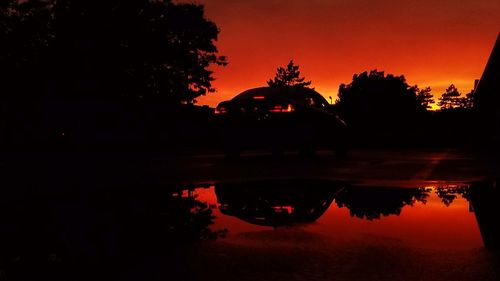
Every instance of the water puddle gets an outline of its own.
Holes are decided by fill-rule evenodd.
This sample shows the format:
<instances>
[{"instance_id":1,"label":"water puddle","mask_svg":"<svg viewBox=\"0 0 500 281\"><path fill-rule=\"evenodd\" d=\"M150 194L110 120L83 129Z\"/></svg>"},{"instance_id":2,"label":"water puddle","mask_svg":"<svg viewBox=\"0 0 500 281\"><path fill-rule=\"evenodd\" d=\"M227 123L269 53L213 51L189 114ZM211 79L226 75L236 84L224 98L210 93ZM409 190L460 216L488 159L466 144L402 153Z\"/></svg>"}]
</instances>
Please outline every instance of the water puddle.
<instances>
[{"instance_id":1,"label":"water puddle","mask_svg":"<svg viewBox=\"0 0 500 281\"><path fill-rule=\"evenodd\" d=\"M89 280L104 266L110 274L118 274L125 280L137 280L149 275L159 280L333 280L376 280L497 280L499 233L497 225L500 211L497 204L499 193L496 180L467 184L438 184L413 188L401 188L378 186L360 186L343 182L318 180L261 180L233 183L219 183L203 186L153 186L106 188L84 188L10 189L10 196L2 198L0 217L0 271L4 270L8 276L23 276L32 281L32 271L47 277L42 280L54 280L54 275L85 271Z\"/></svg>"},{"instance_id":2,"label":"water puddle","mask_svg":"<svg viewBox=\"0 0 500 281\"><path fill-rule=\"evenodd\" d=\"M278 241L286 235L302 242L314 242L314 238L329 243L373 243L392 244L408 247L440 249L479 249L485 244L495 247L497 238L492 235L494 221L491 217L494 208L488 198L498 190L486 184L474 184L427 186L415 188L404 188L365 186L352 186L344 183L325 181L288 180L280 181L275 180L228 184L224 183L206 187L195 188L184 194L206 205L211 209L213 217L209 230L220 234L225 242L244 243L257 243L261 241L274 240Z\"/></svg>"}]
</instances>

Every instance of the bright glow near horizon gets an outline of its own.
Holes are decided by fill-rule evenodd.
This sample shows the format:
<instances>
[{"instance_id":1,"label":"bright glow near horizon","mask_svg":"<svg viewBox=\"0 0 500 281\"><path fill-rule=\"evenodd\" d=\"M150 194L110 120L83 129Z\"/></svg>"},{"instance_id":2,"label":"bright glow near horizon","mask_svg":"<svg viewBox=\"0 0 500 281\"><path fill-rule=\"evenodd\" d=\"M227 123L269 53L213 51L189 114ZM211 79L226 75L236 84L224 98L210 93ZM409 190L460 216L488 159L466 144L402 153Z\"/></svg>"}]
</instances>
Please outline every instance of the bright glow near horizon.
<instances>
[{"instance_id":1,"label":"bright glow near horizon","mask_svg":"<svg viewBox=\"0 0 500 281\"><path fill-rule=\"evenodd\" d=\"M430 86L436 100L450 84L454 83L462 94L466 94L473 88L475 79L479 79L500 29L500 1L480 0L444 0L440 1L422 0L418 1L408 0L399 1L389 0L372 1L364 0L254 0L250 1L198 0L194 2L205 5L207 17L215 22L221 30L217 45L221 54L228 56L229 64L226 68L214 67L215 79L214 86L218 91L198 99L198 104L214 106L221 101L226 100L247 89L266 85L266 81L274 76L277 67L286 65L291 58L300 66L301 72L307 79L313 81L313 86L329 100L329 95L335 101L340 83L350 83L353 74L376 69L397 75L404 75L410 85L416 84L421 88Z\"/></svg>"}]
</instances>

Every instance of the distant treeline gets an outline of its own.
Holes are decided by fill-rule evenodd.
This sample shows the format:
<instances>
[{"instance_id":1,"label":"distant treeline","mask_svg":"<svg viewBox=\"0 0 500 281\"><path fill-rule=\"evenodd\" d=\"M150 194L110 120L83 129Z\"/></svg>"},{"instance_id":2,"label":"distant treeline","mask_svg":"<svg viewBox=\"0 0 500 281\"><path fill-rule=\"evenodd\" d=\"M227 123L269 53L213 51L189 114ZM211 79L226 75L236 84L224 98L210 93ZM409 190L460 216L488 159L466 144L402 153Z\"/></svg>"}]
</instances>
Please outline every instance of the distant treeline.
<instances>
[{"instance_id":1,"label":"distant treeline","mask_svg":"<svg viewBox=\"0 0 500 281\"><path fill-rule=\"evenodd\" d=\"M438 100L441 111L430 111L432 105L435 101L430 87L420 89L417 85L411 86L407 83L405 77L386 74L382 71L373 70L354 75L351 84L341 84L339 88L339 97L335 104L339 113L352 129L356 141L362 143L367 141L362 138L368 138L375 143L380 142L392 145L397 144L452 144L469 143L474 140L477 133L477 117L474 111L474 98L473 91L464 96L460 94L455 86L451 84Z\"/></svg>"},{"instance_id":2,"label":"distant treeline","mask_svg":"<svg viewBox=\"0 0 500 281\"><path fill-rule=\"evenodd\" d=\"M354 74L351 83L339 85L338 99L334 102L334 106L339 116L346 121L351 133L351 143L363 145L369 144L394 146L399 145L453 145L473 142L480 131L479 121L474 106L474 90L463 96L452 83L437 101L440 111L431 111L432 104L436 103L430 87L421 88L417 85L410 85L403 75L399 76L375 70ZM270 87L310 87L312 83L301 76L299 68L292 59L288 65L277 69L275 77L267 82Z\"/></svg>"}]
</instances>

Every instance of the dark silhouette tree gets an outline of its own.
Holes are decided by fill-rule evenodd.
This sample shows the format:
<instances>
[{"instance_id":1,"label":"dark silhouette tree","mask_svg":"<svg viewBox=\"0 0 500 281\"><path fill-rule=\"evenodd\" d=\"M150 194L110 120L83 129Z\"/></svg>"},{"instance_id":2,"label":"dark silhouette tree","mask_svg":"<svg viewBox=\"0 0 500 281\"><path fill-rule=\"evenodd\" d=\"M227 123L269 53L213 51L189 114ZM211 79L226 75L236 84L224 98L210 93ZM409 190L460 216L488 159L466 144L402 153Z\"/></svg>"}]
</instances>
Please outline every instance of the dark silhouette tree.
<instances>
[{"instance_id":1,"label":"dark silhouette tree","mask_svg":"<svg viewBox=\"0 0 500 281\"><path fill-rule=\"evenodd\" d=\"M288 86L299 87L303 87L307 88L311 85L312 81L305 81L305 78L300 76L299 66L294 64L293 60L291 60L286 67L279 67L274 78L267 81L268 85L271 87L281 87Z\"/></svg>"},{"instance_id":2,"label":"dark silhouette tree","mask_svg":"<svg viewBox=\"0 0 500 281\"><path fill-rule=\"evenodd\" d=\"M431 88L429 87L427 87L423 89L417 89L417 94L416 96L417 100L424 108L429 109L432 107L430 105L435 103L433 95L431 92Z\"/></svg>"},{"instance_id":3,"label":"dark silhouette tree","mask_svg":"<svg viewBox=\"0 0 500 281\"><path fill-rule=\"evenodd\" d=\"M212 87L213 77L209 65L226 65L226 58L218 55L218 51L214 43L217 39L219 31L216 25L205 18L203 6L192 4L180 4L167 0L150 1L144 0L120 1L74 0L39 0L17 1L13 0L1 3L0 12L2 46L0 58L3 73L11 67L3 62L7 60L20 69L20 73L26 74L27 65L38 63L38 79L44 80L38 84L38 93L43 92L41 85L48 86L46 91L67 98L71 96L110 99L139 99L166 100L172 103L193 103L198 96L215 91Z\"/></svg>"},{"instance_id":4,"label":"dark silhouette tree","mask_svg":"<svg viewBox=\"0 0 500 281\"><path fill-rule=\"evenodd\" d=\"M455 108L460 106L461 102L461 95L457 88L456 88L454 84L451 84L442 95L439 99L438 106L440 106L442 111L443 110L447 110Z\"/></svg>"},{"instance_id":5,"label":"dark silhouette tree","mask_svg":"<svg viewBox=\"0 0 500 281\"><path fill-rule=\"evenodd\" d=\"M174 102L193 102L196 97L214 91L211 85L213 80L212 73L208 68L212 64L225 65L225 58L218 55L214 42L217 38L219 31L216 25L205 18L203 6L191 4L174 4L171 0L157 1L146 1L142 0L105 2L99 1L66 0L58 2L55 15L56 25L56 35L63 50L70 50L87 59L78 63L89 66L84 74L101 81L110 81L110 89L120 89L114 93L118 95L144 99L162 99ZM75 39L82 44L73 49ZM61 69L68 69L67 64ZM75 71L80 72L81 66Z\"/></svg>"},{"instance_id":6,"label":"dark silhouette tree","mask_svg":"<svg viewBox=\"0 0 500 281\"><path fill-rule=\"evenodd\" d=\"M474 90L470 91L472 92L467 93L465 97L461 97L459 100L459 104L458 107L464 109L472 109L474 106Z\"/></svg>"},{"instance_id":7,"label":"dark silhouette tree","mask_svg":"<svg viewBox=\"0 0 500 281\"><path fill-rule=\"evenodd\" d=\"M203 5L183 4L168 0L133 0L129 1L109 0L6 0L0 3L0 144L29 145L36 142L59 143L61 135L72 136L70 140L96 135L89 130L99 130L102 123L105 130L135 127L138 133L146 135L149 140L157 138L154 132L158 132L172 116L179 104L196 102L197 97L214 91L212 84L214 79L210 65L226 65L226 58L219 55L215 44L219 33L217 26L205 17ZM148 111L147 106L157 104L170 109L162 111ZM125 120L134 120L134 126L125 126ZM99 113L96 107L101 107L106 113ZM120 111L112 113L114 106Z\"/></svg>"},{"instance_id":8,"label":"dark silhouette tree","mask_svg":"<svg viewBox=\"0 0 500 281\"><path fill-rule=\"evenodd\" d=\"M412 124L416 123L421 115L426 112L426 106L422 104L422 100L417 99L417 86L409 86L404 76L395 76L391 74L385 75L383 71L372 70L372 71L354 75L351 84L341 84L339 88L339 96L336 105L340 113L350 127L360 132L366 132L368 131L381 133L384 132L389 133L393 132L410 131L413 129Z\"/></svg>"}]
</instances>

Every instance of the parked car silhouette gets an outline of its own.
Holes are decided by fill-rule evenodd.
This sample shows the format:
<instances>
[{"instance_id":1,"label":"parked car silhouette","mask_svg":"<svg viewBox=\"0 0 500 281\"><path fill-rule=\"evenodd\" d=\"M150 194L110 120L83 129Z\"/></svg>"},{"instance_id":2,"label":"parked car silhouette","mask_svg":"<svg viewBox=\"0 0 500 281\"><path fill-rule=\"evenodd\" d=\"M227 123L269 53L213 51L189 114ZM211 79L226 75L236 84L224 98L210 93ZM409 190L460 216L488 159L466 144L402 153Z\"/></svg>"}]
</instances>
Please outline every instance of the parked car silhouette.
<instances>
[{"instance_id":1,"label":"parked car silhouette","mask_svg":"<svg viewBox=\"0 0 500 281\"><path fill-rule=\"evenodd\" d=\"M318 148L331 149L341 153L345 153L347 134L347 125L335 113L332 105L328 103L322 95L312 89L293 87L262 87L248 90L227 101L221 102L216 108L215 113L221 124L221 132L222 142L228 155L238 155L243 149L269 148L276 153L280 153L288 149L297 149L304 153L313 154Z\"/></svg>"}]
</instances>

